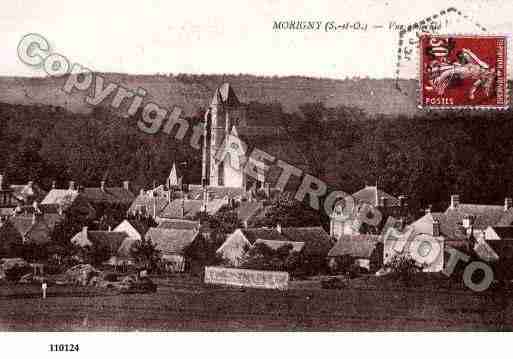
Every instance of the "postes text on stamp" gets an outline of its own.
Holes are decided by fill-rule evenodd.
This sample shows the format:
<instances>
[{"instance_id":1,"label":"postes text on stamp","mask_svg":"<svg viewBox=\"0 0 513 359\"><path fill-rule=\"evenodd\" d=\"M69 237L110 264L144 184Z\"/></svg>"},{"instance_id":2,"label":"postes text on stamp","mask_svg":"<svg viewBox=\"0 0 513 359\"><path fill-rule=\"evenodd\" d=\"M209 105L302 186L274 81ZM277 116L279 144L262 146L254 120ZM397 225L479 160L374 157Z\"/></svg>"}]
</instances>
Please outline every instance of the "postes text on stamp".
<instances>
[{"instance_id":1,"label":"postes text on stamp","mask_svg":"<svg viewBox=\"0 0 513 359\"><path fill-rule=\"evenodd\" d=\"M507 38L503 36L479 35L441 35L423 34L420 39L419 67L420 71L419 107L432 109L483 108L504 109L508 107L506 67L507 55Z\"/></svg>"}]
</instances>

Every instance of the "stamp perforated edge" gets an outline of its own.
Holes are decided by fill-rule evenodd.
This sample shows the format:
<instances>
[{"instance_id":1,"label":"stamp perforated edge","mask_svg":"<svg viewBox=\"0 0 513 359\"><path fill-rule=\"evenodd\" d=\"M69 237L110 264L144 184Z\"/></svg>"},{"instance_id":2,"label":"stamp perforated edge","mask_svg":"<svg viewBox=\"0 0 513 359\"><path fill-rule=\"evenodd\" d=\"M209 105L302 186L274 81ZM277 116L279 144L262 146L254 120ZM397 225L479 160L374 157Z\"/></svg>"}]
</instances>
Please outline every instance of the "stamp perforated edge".
<instances>
[{"instance_id":1,"label":"stamp perforated edge","mask_svg":"<svg viewBox=\"0 0 513 359\"><path fill-rule=\"evenodd\" d=\"M421 57L422 53L422 43L420 40L417 49L417 77L417 107L422 110L428 111L449 110L493 110L504 111L510 109L510 87L508 81L508 71L509 55L508 53L510 42L512 38L511 34L507 33L482 34L468 33L448 33L446 34L436 34L436 36L458 38L479 37L484 38L488 37L493 38L503 37L505 39L504 46L505 59L504 68L505 89L504 94L505 100L504 98L505 105L465 105L435 106L423 105L422 90L423 83L422 65L422 61ZM421 33L419 40L424 36L434 36L430 33Z\"/></svg>"}]
</instances>

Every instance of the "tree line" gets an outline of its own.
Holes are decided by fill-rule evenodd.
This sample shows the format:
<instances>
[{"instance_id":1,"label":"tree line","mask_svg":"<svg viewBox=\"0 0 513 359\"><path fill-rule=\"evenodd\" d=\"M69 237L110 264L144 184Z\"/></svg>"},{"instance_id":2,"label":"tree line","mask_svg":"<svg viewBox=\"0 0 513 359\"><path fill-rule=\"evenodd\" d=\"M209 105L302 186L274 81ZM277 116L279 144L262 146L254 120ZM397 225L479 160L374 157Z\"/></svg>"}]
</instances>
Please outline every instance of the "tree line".
<instances>
[{"instance_id":1,"label":"tree line","mask_svg":"<svg viewBox=\"0 0 513 359\"><path fill-rule=\"evenodd\" d=\"M464 202L501 203L506 196L511 196L513 163L513 125L511 111L469 111L427 112L411 116L379 115L368 115L362 109L344 106L331 108L319 103L303 103L296 112L286 113L279 104L249 103L249 119L258 125L258 118L265 118L265 125L282 127L287 139L259 138L254 141L265 149L279 142L308 168L310 173L326 181L330 186L349 192L355 191L367 184L375 184L391 194L407 194L412 205L421 209L432 203L434 210L445 208L451 194L458 193ZM121 185L123 180L130 180L135 190L164 182L174 162L183 163L181 170L189 183L200 183L201 169L201 152L190 147L187 138L178 143L172 136L164 134L148 135L141 132L136 125L139 114L131 118L122 118L103 108L97 108L89 115L71 113L59 107L0 104L0 167L11 183L25 183L31 179L48 189L55 180L61 188L70 180L77 180L87 186L99 186L101 179L107 179L110 185ZM197 113L187 119L194 124L203 119L203 109L198 109ZM280 153L271 153L279 158Z\"/></svg>"}]
</instances>

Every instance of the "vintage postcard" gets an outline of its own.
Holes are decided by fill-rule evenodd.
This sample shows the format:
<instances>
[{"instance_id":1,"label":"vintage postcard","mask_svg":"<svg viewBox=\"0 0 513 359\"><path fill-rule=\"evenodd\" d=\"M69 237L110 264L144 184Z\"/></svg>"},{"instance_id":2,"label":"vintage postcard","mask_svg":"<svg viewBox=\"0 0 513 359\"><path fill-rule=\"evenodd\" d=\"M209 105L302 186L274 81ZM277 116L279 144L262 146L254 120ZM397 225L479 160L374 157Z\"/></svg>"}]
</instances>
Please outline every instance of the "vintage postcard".
<instances>
[{"instance_id":1,"label":"vintage postcard","mask_svg":"<svg viewBox=\"0 0 513 359\"><path fill-rule=\"evenodd\" d=\"M0 221L0 346L7 355L36 357L114 355L129 357L155 355L236 357L243 353L257 357L335 355L418 355L422 336L396 336L404 341L396 344L380 335L365 336L362 332L458 332L509 331L513 330L513 116L510 108L512 3L503 0L407 1L215 1L49 1L26 0L4 3L0 15ZM456 356L475 356L481 352L472 346L453 347ZM311 332L338 332L334 337Z\"/></svg>"}]
</instances>

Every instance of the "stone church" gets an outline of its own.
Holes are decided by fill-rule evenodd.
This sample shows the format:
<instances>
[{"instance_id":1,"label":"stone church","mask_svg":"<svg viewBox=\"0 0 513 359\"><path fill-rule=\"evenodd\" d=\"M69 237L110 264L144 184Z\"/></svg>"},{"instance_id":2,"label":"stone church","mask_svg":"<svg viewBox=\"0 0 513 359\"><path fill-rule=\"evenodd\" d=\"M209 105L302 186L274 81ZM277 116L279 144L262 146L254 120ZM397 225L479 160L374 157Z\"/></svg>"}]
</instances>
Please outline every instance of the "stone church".
<instances>
[{"instance_id":1,"label":"stone church","mask_svg":"<svg viewBox=\"0 0 513 359\"><path fill-rule=\"evenodd\" d=\"M202 185L206 185L210 187L225 187L241 189L245 191L255 184L255 180L251 178L241 170L233 168L230 164L229 156L225 156L221 159L215 155L225 150L222 146L234 146L234 143L228 140L228 136L238 139L243 142L248 143L245 138L254 136L245 136L252 133L258 132L267 129L248 125L247 112L247 105L240 102L236 95L232 85L225 83L216 89L209 107L206 112L205 117L205 130L203 138L202 179ZM256 188L264 188L266 182L266 178L260 177L256 184Z\"/></svg>"}]
</instances>

